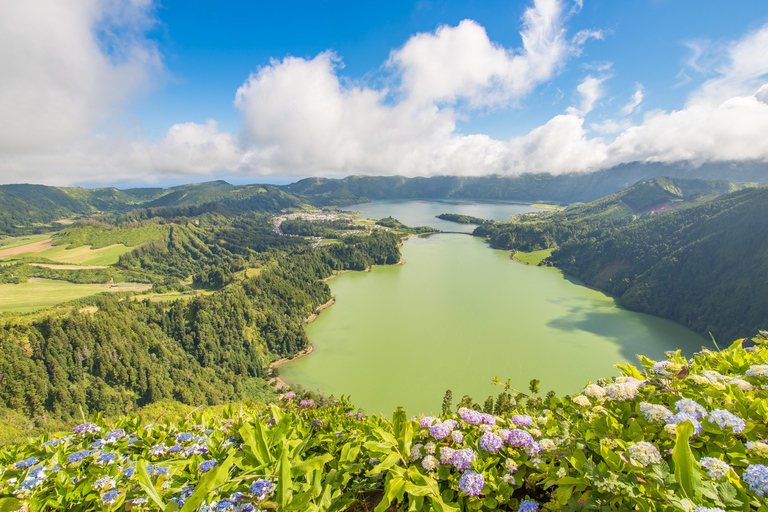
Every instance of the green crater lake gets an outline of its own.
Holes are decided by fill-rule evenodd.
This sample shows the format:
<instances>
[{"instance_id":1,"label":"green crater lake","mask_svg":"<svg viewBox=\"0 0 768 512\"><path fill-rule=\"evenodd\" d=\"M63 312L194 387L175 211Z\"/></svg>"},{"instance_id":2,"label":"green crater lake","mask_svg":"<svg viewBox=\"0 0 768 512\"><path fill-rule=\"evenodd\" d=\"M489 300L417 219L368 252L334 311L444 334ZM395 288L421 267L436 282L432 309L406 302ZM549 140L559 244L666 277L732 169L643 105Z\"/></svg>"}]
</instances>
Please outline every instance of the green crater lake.
<instances>
[{"instance_id":1,"label":"green crater lake","mask_svg":"<svg viewBox=\"0 0 768 512\"><path fill-rule=\"evenodd\" d=\"M439 412L444 391L451 388L455 405L465 393L481 404L489 394L495 395L503 389L491 385L491 378L511 379L512 386L526 392L530 379L539 378L542 394L552 389L561 394L576 394L589 381L620 374L614 364L628 362L638 365L635 355L640 353L659 360L666 350L682 349L688 356L707 343L703 337L671 321L622 309L612 297L587 287L554 268L527 266L510 260L510 252L491 249L484 240L460 234L442 234L405 240L402 250L406 265L374 267L370 272L349 272L328 281L336 302L307 327L307 334L315 348L312 354L281 367L281 377L288 382L337 396L348 395L354 404L370 413L390 414L398 406L403 406L410 415ZM422 225L408 217L408 209L414 202L387 203L388 213L409 225ZM431 202L437 212L462 213ZM370 210L373 205L367 204L350 208ZM451 227L468 228L450 222Z\"/></svg>"}]
</instances>

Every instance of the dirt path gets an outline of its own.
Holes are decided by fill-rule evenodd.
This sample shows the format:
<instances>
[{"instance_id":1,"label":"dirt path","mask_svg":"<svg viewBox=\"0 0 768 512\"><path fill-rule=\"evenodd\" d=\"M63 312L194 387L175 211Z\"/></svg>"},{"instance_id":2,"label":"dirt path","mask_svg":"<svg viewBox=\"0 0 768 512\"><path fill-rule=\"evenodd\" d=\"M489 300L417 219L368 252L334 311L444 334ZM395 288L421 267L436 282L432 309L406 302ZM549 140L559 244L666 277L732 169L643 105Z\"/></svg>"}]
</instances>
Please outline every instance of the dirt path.
<instances>
[{"instance_id":1,"label":"dirt path","mask_svg":"<svg viewBox=\"0 0 768 512\"><path fill-rule=\"evenodd\" d=\"M109 268L108 266L104 265L93 265L89 266L73 265L62 265L48 264L30 263L30 266L34 266L53 269L72 270L104 269Z\"/></svg>"},{"instance_id":2,"label":"dirt path","mask_svg":"<svg viewBox=\"0 0 768 512\"><path fill-rule=\"evenodd\" d=\"M3 258L20 254L27 252L41 252L51 248L52 246L52 239L49 239L8 249L0 250L0 258Z\"/></svg>"}]
</instances>

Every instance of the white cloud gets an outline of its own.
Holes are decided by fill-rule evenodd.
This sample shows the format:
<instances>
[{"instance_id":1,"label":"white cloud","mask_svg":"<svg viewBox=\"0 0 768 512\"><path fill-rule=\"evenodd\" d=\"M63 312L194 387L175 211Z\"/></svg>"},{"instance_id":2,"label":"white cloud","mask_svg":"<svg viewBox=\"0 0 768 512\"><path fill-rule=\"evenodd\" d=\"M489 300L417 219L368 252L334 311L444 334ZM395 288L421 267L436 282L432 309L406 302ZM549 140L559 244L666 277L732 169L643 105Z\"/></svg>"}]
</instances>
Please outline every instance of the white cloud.
<instances>
[{"instance_id":1,"label":"white cloud","mask_svg":"<svg viewBox=\"0 0 768 512\"><path fill-rule=\"evenodd\" d=\"M58 151L60 147L88 139L97 127L128 99L149 85L153 75L162 68L158 51L142 35L152 23L150 7L145 0L102 2L92 0L29 0L0 2L0 57L0 118L0 148L5 154L28 151Z\"/></svg>"},{"instance_id":2,"label":"white cloud","mask_svg":"<svg viewBox=\"0 0 768 512\"><path fill-rule=\"evenodd\" d=\"M436 103L452 104L461 99L466 99L472 107L505 106L531 92L534 87L553 77L572 53L587 40L587 35L572 45L566 38L564 6L560 0L535 0L534 5L526 10L523 17L522 48L511 50L491 41L483 27L471 20L464 20L457 27L441 26L433 33L421 33L410 38L403 47L392 52L388 63L400 77L401 91L408 101L421 105Z\"/></svg>"},{"instance_id":3,"label":"white cloud","mask_svg":"<svg viewBox=\"0 0 768 512\"><path fill-rule=\"evenodd\" d=\"M583 116L593 110L595 103L601 99L604 95L602 84L610 76L596 77L589 75L577 86L577 92L580 94L581 102L579 107L569 107L566 111L570 114L579 115Z\"/></svg>"},{"instance_id":4,"label":"white cloud","mask_svg":"<svg viewBox=\"0 0 768 512\"><path fill-rule=\"evenodd\" d=\"M629 102L623 106L619 113L620 116L627 116L633 113L638 106L642 103L644 97L643 92L643 88L642 84L637 84L635 92L632 96Z\"/></svg>"}]
</instances>

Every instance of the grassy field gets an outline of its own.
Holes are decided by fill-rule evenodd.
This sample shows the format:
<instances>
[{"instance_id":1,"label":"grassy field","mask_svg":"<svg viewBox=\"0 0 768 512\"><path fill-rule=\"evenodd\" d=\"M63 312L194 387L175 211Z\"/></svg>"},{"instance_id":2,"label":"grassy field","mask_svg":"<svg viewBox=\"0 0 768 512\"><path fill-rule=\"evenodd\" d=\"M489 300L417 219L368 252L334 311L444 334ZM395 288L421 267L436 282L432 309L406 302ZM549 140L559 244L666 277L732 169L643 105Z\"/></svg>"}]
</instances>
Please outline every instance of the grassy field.
<instances>
[{"instance_id":1,"label":"grassy field","mask_svg":"<svg viewBox=\"0 0 768 512\"><path fill-rule=\"evenodd\" d=\"M120 255L129 252L133 248L120 244L115 244L98 249L92 249L88 245L79 247L72 249L67 249L62 246L55 246L42 252L32 253L23 253L16 256L19 258L26 256L43 257L57 262L80 265L109 265L117 263Z\"/></svg>"},{"instance_id":2,"label":"grassy field","mask_svg":"<svg viewBox=\"0 0 768 512\"><path fill-rule=\"evenodd\" d=\"M8 249L45 240L51 238L51 233L46 233L42 234L14 237L4 237L0 238L0 249Z\"/></svg>"},{"instance_id":3,"label":"grassy field","mask_svg":"<svg viewBox=\"0 0 768 512\"><path fill-rule=\"evenodd\" d=\"M522 263L533 265L537 265L546 258L551 255L553 249L547 249L543 250L529 252L518 252L514 255L513 259Z\"/></svg>"},{"instance_id":4,"label":"grassy field","mask_svg":"<svg viewBox=\"0 0 768 512\"><path fill-rule=\"evenodd\" d=\"M133 300L144 300L148 298L153 302L158 302L171 301L181 299L189 299L194 297L198 294L203 295L210 295L216 292L213 290L196 290L194 294L176 292L168 293L162 293L144 294L135 296Z\"/></svg>"},{"instance_id":5,"label":"grassy field","mask_svg":"<svg viewBox=\"0 0 768 512\"><path fill-rule=\"evenodd\" d=\"M147 287L131 283L111 288L105 285L93 284L75 284L64 281L34 278L30 278L29 282L18 284L0 284L0 311L8 312L25 313L52 306L67 301L85 297L106 291L121 292L130 288L139 291Z\"/></svg>"}]
</instances>

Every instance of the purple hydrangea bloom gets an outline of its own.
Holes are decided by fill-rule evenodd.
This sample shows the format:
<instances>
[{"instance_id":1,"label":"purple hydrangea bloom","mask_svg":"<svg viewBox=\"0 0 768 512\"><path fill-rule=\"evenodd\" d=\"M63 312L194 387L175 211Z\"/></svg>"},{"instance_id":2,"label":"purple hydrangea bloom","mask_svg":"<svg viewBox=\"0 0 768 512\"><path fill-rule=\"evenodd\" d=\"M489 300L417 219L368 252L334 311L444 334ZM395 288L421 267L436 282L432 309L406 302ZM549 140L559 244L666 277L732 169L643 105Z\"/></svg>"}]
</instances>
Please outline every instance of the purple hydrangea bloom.
<instances>
[{"instance_id":1,"label":"purple hydrangea bloom","mask_svg":"<svg viewBox=\"0 0 768 512\"><path fill-rule=\"evenodd\" d=\"M496 425L496 419L493 415L485 413L481 413L481 420L483 424L494 426Z\"/></svg>"},{"instance_id":2,"label":"purple hydrangea bloom","mask_svg":"<svg viewBox=\"0 0 768 512\"><path fill-rule=\"evenodd\" d=\"M749 484L751 490L756 493L758 497L763 497L766 492L768 492L768 466L760 464L755 464L748 466L742 477L745 482Z\"/></svg>"},{"instance_id":3,"label":"purple hydrangea bloom","mask_svg":"<svg viewBox=\"0 0 768 512\"><path fill-rule=\"evenodd\" d=\"M520 503L519 512L538 512L539 508L539 504L537 502L530 500L524 500Z\"/></svg>"},{"instance_id":4,"label":"purple hydrangea bloom","mask_svg":"<svg viewBox=\"0 0 768 512\"><path fill-rule=\"evenodd\" d=\"M442 465L448 465L453 463L453 457L456 451L451 448L444 447L440 449L440 460Z\"/></svg>"},{"instance_id":5,"label":"purple hydrangea bloom","mask_svg":"<svg viewBox=\"0 0 768 512\"><path fill-rule=\"evenodd\" d=\"M533 420L531 416L527 415L513 415L510 419L516 426L521 427L531 426L533 424Z\"/></svg>"},{"instance_id":6,"label":"purple hydrangea bloom","mask_svg":"<svg viewBox=\"0 0 768 512\"><path fill-rule=\"evenodd\" d=\"M479 439L479 446L484 450L490 452L495 452L502 448L503 442L502 438L492 433L486 433Z\"/></svg>"},{"instance_id":7,"label":"purple hydrangea bloom","mask_svg":"<svg viewBox=\"0 0 768 512\"><path fill-rule=\"evenodd\" d=\"M482 421L482 413L472 410L465 408L461 408L458 412L463 421L469 424L476 425L480 424Z\"/></svg>"},{"instance_id":8,"label":"purple hydrangea bloom","mask_svg":"<svg viewBox=\"0 0 768 512\"><path fill-rule=\"evenodd\" d=\"M526 451L527 454L532 457L532 456L541 452L542 451L541 447L539 443L534 441L532 444Z\"/></svg>"},{"instance_id":9,"label":"purple hydrangea bloom","mask_svg":"<svg viewBox=\"0 0 768 512\"><path fill-rule=\"evenodd\" d=\"M452 419L448 419L443 422L451 431L455 429L457 427L458 423L457 421Z\"/></svg>"},{"instance_id":10,"label":"purple hydrangea bloom","mask_svg":"<svg viewBox=\"0 0 768 512\"><path fill-rule=\"evenodd\" d=\"M95 433L100 431L102 428L92 423L84 423L74 427L73 432L76 433Z\"/></svg>"},{"instance_id":11,"label":"purple hydrangea bloom","mask_svg":"<svg viewBox=\"0 0 768 512\"><path fill-rule=\"evenodd\" d=\"M422 418L419 421L420 428L428 428L432 426L436 420L436 418L431 416L426 416Z\"/></svg>"},{"instance_id":12,"label":"purple hydrangea bloom","mask_svg":"<svg viewBox=\"0 0 768 512\"><path fill-rule=\"evenodd\" d=\"M168 453L176 453L182 450L182 446L177 444L170 448L169 447Z\"/></svg>"},{"instance_id":13,"label":"purple hydrangea bloom","mask_svg":"<svg viewBox=\"0 0 768 512\"><path fill-rule=\"evenodd\" d=\"M731 428L734 433L740 433L745 429L746 425L744 420L724 409L714 409L709 416L709 422L717 424L721 428Z\"/></svg>"},{"instance_id":14,"label":"purple hydrangea bloom","mask_svg":"<svg viewBox=\"0 0 768 512\"><path fill-rule=\"evenodd\" d=\"M474 451L469 448L459 450L455 450L452 455L451 462L456 469L461 470L467 470L472 468L472 462L476 459L476 455Z\"/></svg>"},{"instance_id":15,"label":"purple hydrangea bloom","mask_svg":"<svg viewBox=\"0 0 768 512\"><path fill-rule=\"evenodd\" d=\"M82 461L92 453L91 450L82 450L69 455L66 460L71 463L76 463Z\"/></svg>"},{"instance_id":16,"label":"purple hydrangea bloom","mask_svg":"<svg viewBox=\"0 0 768 512\"><path fill-rule=\"evenodd\" d=\"M532 446L534 443L533 437L527 432L519 429L514 430L510 431L507 441L514 447L525 448Z\"/></svg>"},{"instance_id":17,"label":"purple hydrangea bloom","mask_svg":"<svg viewBox=\"0 0 768 512\"><path fill-rule=\"evenodd\" d=\"M442 423L438 423L433 425L429 428L430 434L434 439L439 440L445 439L451 433L450 428L446 425Z\"/></svg>"},{"instance_id":18,"label":"purple hydrangea bloom","mask_svg":"<svg viewBox=\"0 0 768 512\"><path fill-rule=\"evenodd\" d=\"M249 488L249 493L253 494L259 500L263 500L269 494L273 492L275 486L271 481L264 479L257 479Z\"/></svg>"},{"instance_id":19,"label":"purple hydrangea bloom","mask_svg":"<svg viewBox=\"0 0 768 512\"><path fill-rule=\"evenodd\" d=\"M295 392L291 391L290 391L284 395L283 396L281 399L284 400L291 400L295 398Z\"/></svg>"},{"instance_id":20,"label":"purple hydrangea bloom","mask_svg":"<svg viewBox=\"0 0 768 512\"><path fill-rule=\"evenodd\" d=\"M305 400L301 400L299 404L301 406L307 406L309 407L314 406L314 400L312 399L307 399Z\"/></svg>"},{"instance_id":21,"label":"purple hydrangea bloom","mask_svg":"<svg viewBox=\"0 0 768 512\"><path fill-rule=\"evenodd\" d=\"M459 482L459 490L470 496L479 496L484 486L484 476L471 470L463 472Z\"/></svg>"},{"instance_id":22,"label":"purple hydrangea bloom","mask_svg":"<svg viewBox=\"0 0 768 512\"><path fill-rule=\"evenodd\" d=\"M201 462L199 466L199 471L202 473L206 472L210 470L218 464L219 463L215 460L208 460Z\"/></svg>"}]
</instances>

